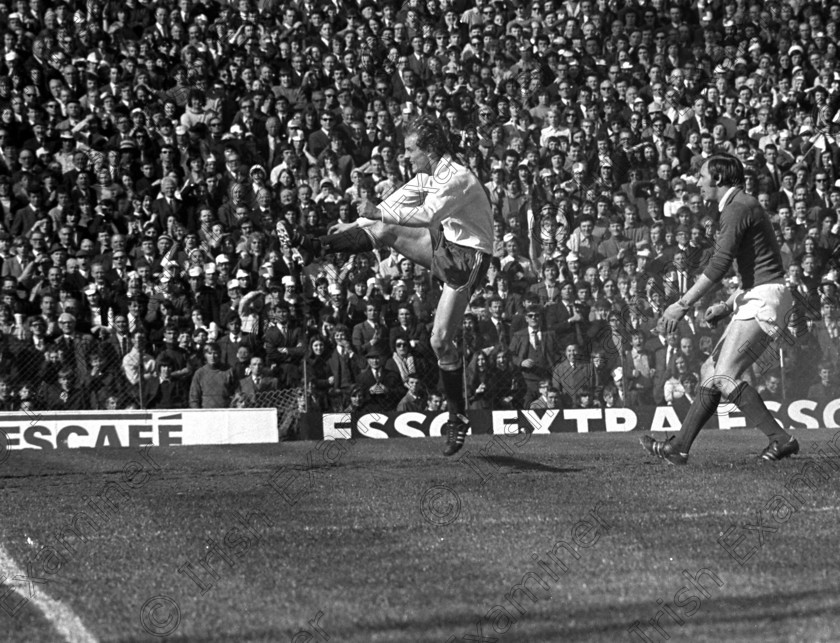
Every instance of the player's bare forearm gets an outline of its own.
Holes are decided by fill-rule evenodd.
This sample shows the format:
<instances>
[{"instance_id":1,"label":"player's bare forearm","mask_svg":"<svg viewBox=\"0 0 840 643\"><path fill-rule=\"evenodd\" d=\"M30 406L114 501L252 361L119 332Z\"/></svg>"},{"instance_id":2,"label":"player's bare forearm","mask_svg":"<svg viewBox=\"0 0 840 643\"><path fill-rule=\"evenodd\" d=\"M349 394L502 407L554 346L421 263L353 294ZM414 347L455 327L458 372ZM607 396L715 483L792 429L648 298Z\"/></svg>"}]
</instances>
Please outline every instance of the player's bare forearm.
<instances>
[{"instance_id":1,"label":"player's bare forearm","mask_svg":"<svg viewBox=\"0 0 840 643\"><path fill-rule=\"evenodd\" d=\"M369 227L376 223L376 220L361 217L353 222L338 222L329 229L330 234L336 234L350 230Z\"/></svg>"},{"instance_id":2,"label":"player's bare forearm","mask_svg":"<svg viewBox=\"0 0 840 643\"><path fill-rule=\"evenodd\" d=\"M686 294L681 297L678 301L671 304L663 313L662 318L665 332L668 333L676 331L678 322L683 318L696 302L700 300L716 283L703 274Z\"/></svg>"},{"instance_id":3,"label":"player's bare forearm","mask_svg":"<svg viewBox=\"0 0 840 643\"><path fill-rule=\"evenodd\" d=\"M698 301L717 284L704 274L701 274L695 283L680 300L679 302L683 308L687 309L693 306Z\"/></svg>"}]
</instances>

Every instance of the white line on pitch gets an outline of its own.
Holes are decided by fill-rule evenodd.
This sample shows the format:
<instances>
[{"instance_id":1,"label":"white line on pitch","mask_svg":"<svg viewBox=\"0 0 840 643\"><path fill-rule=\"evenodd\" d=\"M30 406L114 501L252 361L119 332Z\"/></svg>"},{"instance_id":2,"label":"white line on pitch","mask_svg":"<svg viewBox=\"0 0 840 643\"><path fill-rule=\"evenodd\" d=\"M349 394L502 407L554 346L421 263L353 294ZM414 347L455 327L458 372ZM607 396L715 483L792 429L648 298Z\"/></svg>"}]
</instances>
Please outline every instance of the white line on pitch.
<instances>
[{"instance_id":1,"label":"white line on pitch","mask_svg":"<svg viewBox=\"0 0 840 643\"><path fill-rule=\"evenodd\" d=\"M32 582L28 583L25 579L29 577L27 571L22 569L7 552L4 547L0 544L0 571L6 578L5 584L13 587L18 595L26 598L31 593L26 604L20 607L25 610L30 604L40 610L66 643L98 643L98 639L88 630L77 615L65 604L48 596L37 583ZM9 596L4 602L8 604L13 601L16 606L19 599ZM16 578L21 580L17 583L13 582Z\"/></svg>"},{"instance_id":2,"label":"white line on pitch","mask_svg":"<svg viewBox=\"0 0 840 643\"><path fill-rule=\"evenodd\" d=\"M715 511L695 513L685 513L680 516L683 518L687 518L691 519L696 518L700 518L712 516L733 516L742 512L722 510L723 511ZM831 512L840 511L840 506L825 506L827 507L802 508L798 509L796 513L803 512L801 513Z\"/></svg>"}]
</instances>

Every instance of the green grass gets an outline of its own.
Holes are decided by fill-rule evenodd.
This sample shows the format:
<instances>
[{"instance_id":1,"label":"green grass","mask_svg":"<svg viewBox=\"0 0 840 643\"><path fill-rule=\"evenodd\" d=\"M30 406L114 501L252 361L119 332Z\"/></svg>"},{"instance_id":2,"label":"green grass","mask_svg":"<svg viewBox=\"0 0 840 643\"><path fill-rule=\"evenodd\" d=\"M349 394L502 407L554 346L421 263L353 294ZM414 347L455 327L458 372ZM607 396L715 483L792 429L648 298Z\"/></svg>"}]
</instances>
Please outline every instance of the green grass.
<instances>
[{"instance_id":1,"label":"green grass","mask_svg":"<svg viewBox=\"0 0 840 643\"><path fill-rule=\"evenodd\" d=\"M36 563L33 575L49 578L45 591L74 610L92 633L102 641L156 640L141 627L140 609L150 596L168 595L180 606L181 622L169 641L288 641L307 629L315 642L325 641L308 622L322 612L319 623L331 642L421 642L476 635L478 618L486 641L642 641L626 631L638 619L653 642L663 640L646 621L656 615L660 598L684 621L682 627L666 616L659 621L675 641L836 641L840 635L840 553L836 541L840 502L840 457L821 463L826 475L811 488L796 486L799 499L784 486L836 432L800 430L801 456L769 466L753 462L765 439L754 431L705 432L695 446L690 466L677 468L645 457L634 434L537 435L518 447L515 438L497 439L472 467L441 456L442 439L360 440L325 453L315 442L241 447L182 447L148 452L160 468L155 469L134 450L13 452L2 468L3 501L2 544L22 568L46 544L57 544L55 536L108 481L120 481L127 462L143 463L150 477L136 480L126 499L109 494L118 503L86 541L67 540L76 550L52 577ZM13 619L0 611L0 640L33 642L61 640L41 613L28 604ZM244 533L233 515L261 512L272 526L257 526L248 550L212 560L217 580L199 566L209 538L218 543ZM681 610L673 597L687 583L681 574L706 568L722 581L720 588L706 576L707 593ZM504 598L530 572L538 573L549 589L528 581L536 602L520 591L512 595L521 611ZM577 558L561 547L556 555L568 565L565 574L546 556L559 540L570 543L577 524ZM717 541L732 526L729 542L746 537L734 550L741 557L755 546L753 557L739 565ZM187 563L213 586L204 593L177 569ZM796 511L787 515L769 501L779 494L791 500ZM467 439L471 457L488 445L488 435ZM530 557L533 553L550 566L556 582ZM745 529L760 523L774 532ZM308 473L288 469L310 465Z\"/></svg>"}]
</instances>

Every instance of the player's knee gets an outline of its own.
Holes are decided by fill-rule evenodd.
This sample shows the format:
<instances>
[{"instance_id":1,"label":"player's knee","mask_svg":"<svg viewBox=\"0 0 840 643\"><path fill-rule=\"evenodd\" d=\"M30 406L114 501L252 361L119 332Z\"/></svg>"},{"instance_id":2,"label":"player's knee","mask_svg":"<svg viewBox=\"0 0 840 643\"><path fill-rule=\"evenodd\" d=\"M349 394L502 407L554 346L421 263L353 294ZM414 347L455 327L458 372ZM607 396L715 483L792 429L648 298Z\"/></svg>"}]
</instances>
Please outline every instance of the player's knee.
<instances>
[{"instance_id":1,"label":"player's knee","mask_svg":"<svg viewBox=\"0 0 840 643\"><path fill-rule=\"evenodd\" d=\"M381 245L389 246L394 244L397 238L394 226L379 221L368 228L369 232L378 240Z\"/></svg>"},{"instance_id":2,"label":"player's knee","mask_svg":"<svg viewBox=\"0 0 840 643\"><path fill-rule=\"evenodd\" d=\"M735 391L740 381L735 379L728 375L716 374L713 378L714 385L725 399L730 399L732 395Z\"/></svg>"},{"instance_id":3,"label":"player's knee","mask_svg":"<svg viewBox=\"0 0 840 643\"><path fill-rule=\"evenodd\" d=\"M450 346L454 347L452 343L444 333L438 332L434 332L430 339L430 344L435 354L439 359L449 351Z\"/></svg>"}]
</instances>

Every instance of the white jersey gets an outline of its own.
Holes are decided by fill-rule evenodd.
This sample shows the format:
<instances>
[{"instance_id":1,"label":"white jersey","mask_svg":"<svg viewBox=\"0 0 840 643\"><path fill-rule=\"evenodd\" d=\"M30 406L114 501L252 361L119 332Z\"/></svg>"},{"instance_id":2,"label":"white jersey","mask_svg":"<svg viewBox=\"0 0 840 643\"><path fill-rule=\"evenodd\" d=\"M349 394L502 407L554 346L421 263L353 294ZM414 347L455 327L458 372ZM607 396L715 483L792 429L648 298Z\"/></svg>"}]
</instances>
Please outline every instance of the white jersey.
<instances>
[{"instance_id":1,"label":"white jersey","mask_svg":"<svg viewBox=\"0 0 840 643\"><path fill-rule=\"evenodd\" d=\"M436 228L442 225L444 237L449 241L463 247L477 249L491 255L493 250L493 214L491 204L484 187L476 176L464 166L457 163L448 155L439 162L434 174L419 173L378 205L378 211L384 222L409 227L421 227Z\"/></svg>"}]
</instances>

